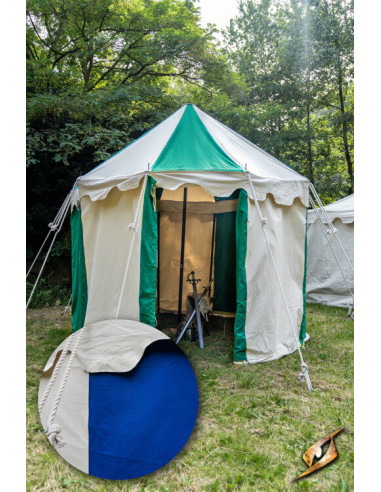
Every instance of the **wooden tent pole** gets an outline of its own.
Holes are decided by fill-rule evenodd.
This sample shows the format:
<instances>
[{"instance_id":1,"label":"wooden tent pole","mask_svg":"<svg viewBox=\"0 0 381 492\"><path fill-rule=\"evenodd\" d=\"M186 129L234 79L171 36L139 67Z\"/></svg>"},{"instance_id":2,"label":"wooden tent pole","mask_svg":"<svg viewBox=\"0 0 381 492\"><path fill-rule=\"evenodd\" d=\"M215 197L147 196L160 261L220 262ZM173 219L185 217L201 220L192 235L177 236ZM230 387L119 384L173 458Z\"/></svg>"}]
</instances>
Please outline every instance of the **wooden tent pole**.
<instances>
[{"instance_id":1,"label":"wooden tent pole","mask_svg":"<svg viewBox=\"0 0 381 492\"><path fill-rule=\"evenodd\" d=\"M186 217L187 195L187 189L185 186L183 197L183 203L182 226L181 247L180 260L180 264L179 287L178 310L178 324L182 323L181 322L182 310L182 302L183 282L184 260L185 239L186 223Z\"/></svg>"},{"instance_id":2,"label":"wooden tent pole","mask_svg":"<svg viewBox=\"0 0 381 492\"><path fill-rule=\"evenodd\" d=\"M209 295L211 295L212 276L213 272L213 266L214 248L215 238L216 220L216 216L217 215L213 214L213 225L212 234L211 253L210 267L209 282L210 283L209 290Z\"/></svg>"}]
</instances>

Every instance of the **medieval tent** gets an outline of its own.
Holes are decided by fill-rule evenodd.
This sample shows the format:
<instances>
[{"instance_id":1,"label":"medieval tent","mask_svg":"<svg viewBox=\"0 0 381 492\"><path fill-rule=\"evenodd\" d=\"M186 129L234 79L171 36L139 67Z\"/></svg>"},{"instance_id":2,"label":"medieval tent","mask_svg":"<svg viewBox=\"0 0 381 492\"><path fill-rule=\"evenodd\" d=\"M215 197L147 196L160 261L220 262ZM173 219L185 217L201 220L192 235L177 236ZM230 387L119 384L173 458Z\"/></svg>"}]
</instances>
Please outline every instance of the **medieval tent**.
<instances>
[{"instance_id":1,"label":"medieval tent","mask_svg":"<svg viewBox=\"0 0 381 492\"><path fill-rule=\"evenodd\" d=\"M353 194L324 207L324 215L321 209L312 210L308 212L308 251L307 274L307 302L318 303L332 306L349 307L353 305L354 282L353 266L354 248L354 196ZM328 226L328 219L332 222L335 229L334 233L338 234L341 244L333 240L331 232Z\"/></svg>"},{"instance_id":2,"label":"medieval tent","mask_svg":"<svg viewBox=\"0 0 381 492\"><path fill-rule=\"evenodd\" d=\"M301 358L300 345L305 336L305 290L306 214L309 196L309 181L235 132L189 103L108 160L77 180L71 195L72 257L73 287L72 318L74 330L98 321L119 318L139 321L155 327L156 312L184 313L186 296L192 291L185 279L192 269L202 281L198 284L200 291L212 280L211 292L215 299L214 309L221 314L234 312L234 361L238 363L269 361L298 350Z\"/></svg>"}]
</instances>

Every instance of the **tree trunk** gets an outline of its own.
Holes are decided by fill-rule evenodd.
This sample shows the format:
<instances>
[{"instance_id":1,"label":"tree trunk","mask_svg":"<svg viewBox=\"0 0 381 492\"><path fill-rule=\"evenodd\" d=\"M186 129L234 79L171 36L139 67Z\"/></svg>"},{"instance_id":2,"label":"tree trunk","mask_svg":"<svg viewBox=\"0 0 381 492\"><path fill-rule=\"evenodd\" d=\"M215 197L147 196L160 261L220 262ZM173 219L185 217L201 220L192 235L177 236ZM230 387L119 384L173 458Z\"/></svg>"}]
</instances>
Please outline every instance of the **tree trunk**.
<instances>
[{"instance_id":1,"label":"tree trunk","mask_svg":"<svg viewBox=\"0 0 381 492\"><path fill-rule=\"evenodd\" d=\"M354 186L353 165L352 160L350 154L348 140L348 129L344 102L343 85L341 66L340 60L339 62L338 69L338 85L340 100L340 104L342 127L342 135L345 155L350 182L349 191L348 189L349 195L353 193Z\"/></svg>"}]
</instances>

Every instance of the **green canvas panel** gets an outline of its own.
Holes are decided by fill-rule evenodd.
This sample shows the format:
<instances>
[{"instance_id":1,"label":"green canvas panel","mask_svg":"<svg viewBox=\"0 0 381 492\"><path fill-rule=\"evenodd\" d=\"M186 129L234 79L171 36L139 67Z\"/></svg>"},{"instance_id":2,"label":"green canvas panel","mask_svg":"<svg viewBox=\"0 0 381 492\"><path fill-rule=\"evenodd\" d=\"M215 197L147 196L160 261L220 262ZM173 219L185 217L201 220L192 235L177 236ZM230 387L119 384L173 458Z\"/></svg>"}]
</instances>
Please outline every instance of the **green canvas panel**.
<instances>
[{"instance_id":1,"label":"green canvas panel","mask_svg":"<svg viewBox=\"0 0 381 492\"><path fill-rule=\"evenodd\" d=\"M186 107L182 117L169 140L151 169L155 171L236 171L243 172L240 166L235 163L220 147L212 137L197 114L192 105L188 104Z\"/></svg>"},{"instance_id":2,"label":"green canvas panel","mask_svg":"<svg viewBox=\"0 0 381 492\"><path fill-rule=\"evenodd\" d=\"M235 312L237 299L236 298L236 242L235 238L236 212L229 212L221 214L216 214L216 229L215 244L214 267L214 293L215 299L213 305L214 311L231 312Z\"/></svg>"},{"instance_id":3,"label":"green canvas panel","mask_svg":"<svg viewBox=\"0 0 381 492\"><path fill-rule=\"evenodd\" d=\"M302 345L306 336L306 290L307 268L307 238L308 216L308 209L306 209L306 223L305 246L305 263L304 267L303 290L303 313L302 322L300 327L299 340Z\"/></svg>"},{"instance_id":4,"label":"green canvas panel","mask_svg":"<svg viewBox=\"0 0 381 492\"><path fill-rule=\"evenodd\" d=\"M221 214L216 214L215 252L214 255L214 293L215 299L213 305L214 311L229 312L235 312L237 300L236 291L236 230L236 212L229 212ZM233 200L239 197L239 190L236 190L230 197L215 197L215 201Z\"/></svg>"},{"instance_id":5,"label":"green canvas panel","mask_svg":"<svg viewBox=\"0 0 381 492\"><path fill-rule=\"evenodd\" d=\"M142 222L141 242L140 263L139 309L140 316L139 317L140 321L154 327L155 323L156 299L157 263L158 240L157 219L157 213L154 206L154 200L151 193L156 183L152 177L148 177L144 198Z\"/></svg>"},{"instance_id":6,"label":"green canvas panel","mask_svg":"<svg viewBox=\"0 0 381 492\"><path fill-rule=\"evenodd\" d=\"M87 282L85 259L83 240L83 233L81 217L81 209L79 205L79 208L74 207L70 217L71 229L72 255L72 328L73 332L78 330L84 326L88 299Z\"/></svg>"},{"instance_id":7,"label":"green canvas panel","mask_svg":"<svg viewBox=\"0 0 381 492\"><path fill-rule=\"evenodd\" d=\"M247 291L246 269L245 267L247 251L247 233L248 211L248 196L245 190L241 190L239 196L236 217L236 250L237 254L236 267L236 282L237 298L236 315L234 327L234 361L247 361L246 352L246 337L245 333L246 315Z\"/></svg>"}]
</instances>

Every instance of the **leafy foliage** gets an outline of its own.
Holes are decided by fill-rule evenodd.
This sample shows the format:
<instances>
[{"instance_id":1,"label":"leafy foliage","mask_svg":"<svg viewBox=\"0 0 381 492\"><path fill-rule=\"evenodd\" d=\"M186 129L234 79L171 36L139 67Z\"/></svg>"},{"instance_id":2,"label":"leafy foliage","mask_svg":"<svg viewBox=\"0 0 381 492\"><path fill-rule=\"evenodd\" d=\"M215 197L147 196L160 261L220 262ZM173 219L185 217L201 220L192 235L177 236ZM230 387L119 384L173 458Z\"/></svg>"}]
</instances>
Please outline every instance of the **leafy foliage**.
<instances>
[{"instance_id":1,"label":"leafy foliage","mask_svg":"<svg viewBox=\"0 0 381 492\"><path fill-rule=\"evenodd\" d=\"M353 6L351 1L332 0L314 1L310 0L296 1L245 0L240 2L239 13L224 34L229 59L248 87L246 102L239 104L246 114L242 119L250 124L251 128L240 127L243 134L306 176L313 182L324 199L329 202L353 191Z\"/></svg>"},{"instance_id":2,"label":"leafy foliage","mask_svg":"<svg viewBox=\"0 0 381 492\"><path fill-rule=\"evenodd\" d=\"M49 285L46 279L42 278L41 277L38 287L35 292L31 301L30 306L32 308L42 308L46 307L53 306L65 305L68 301L70 297L70 289L61 286L59 287L53 287ZM27 282L26 285L26 299L28 300L33 287L33 283Z\"/></svg>"},{"instance_id":3,"label":"leafy foliage","mask_svg":"<svg viewBox=\"0 0 381 492\"><path fill-rule=\"evenodd\" d=\"M27 79L27 238L29 251L36 251L45 233L45 224L53 217L76 178L107 159L175 111L182 103L193 102L299 172L310 177L326 204L353 191L353 0L241 0L238 14L223 34L223 42L216 41L216 27L209 25L207 29L200 27L199 12L193 0L63 0L27 0L26 37Z\"/></svg>"}]
</instances>

